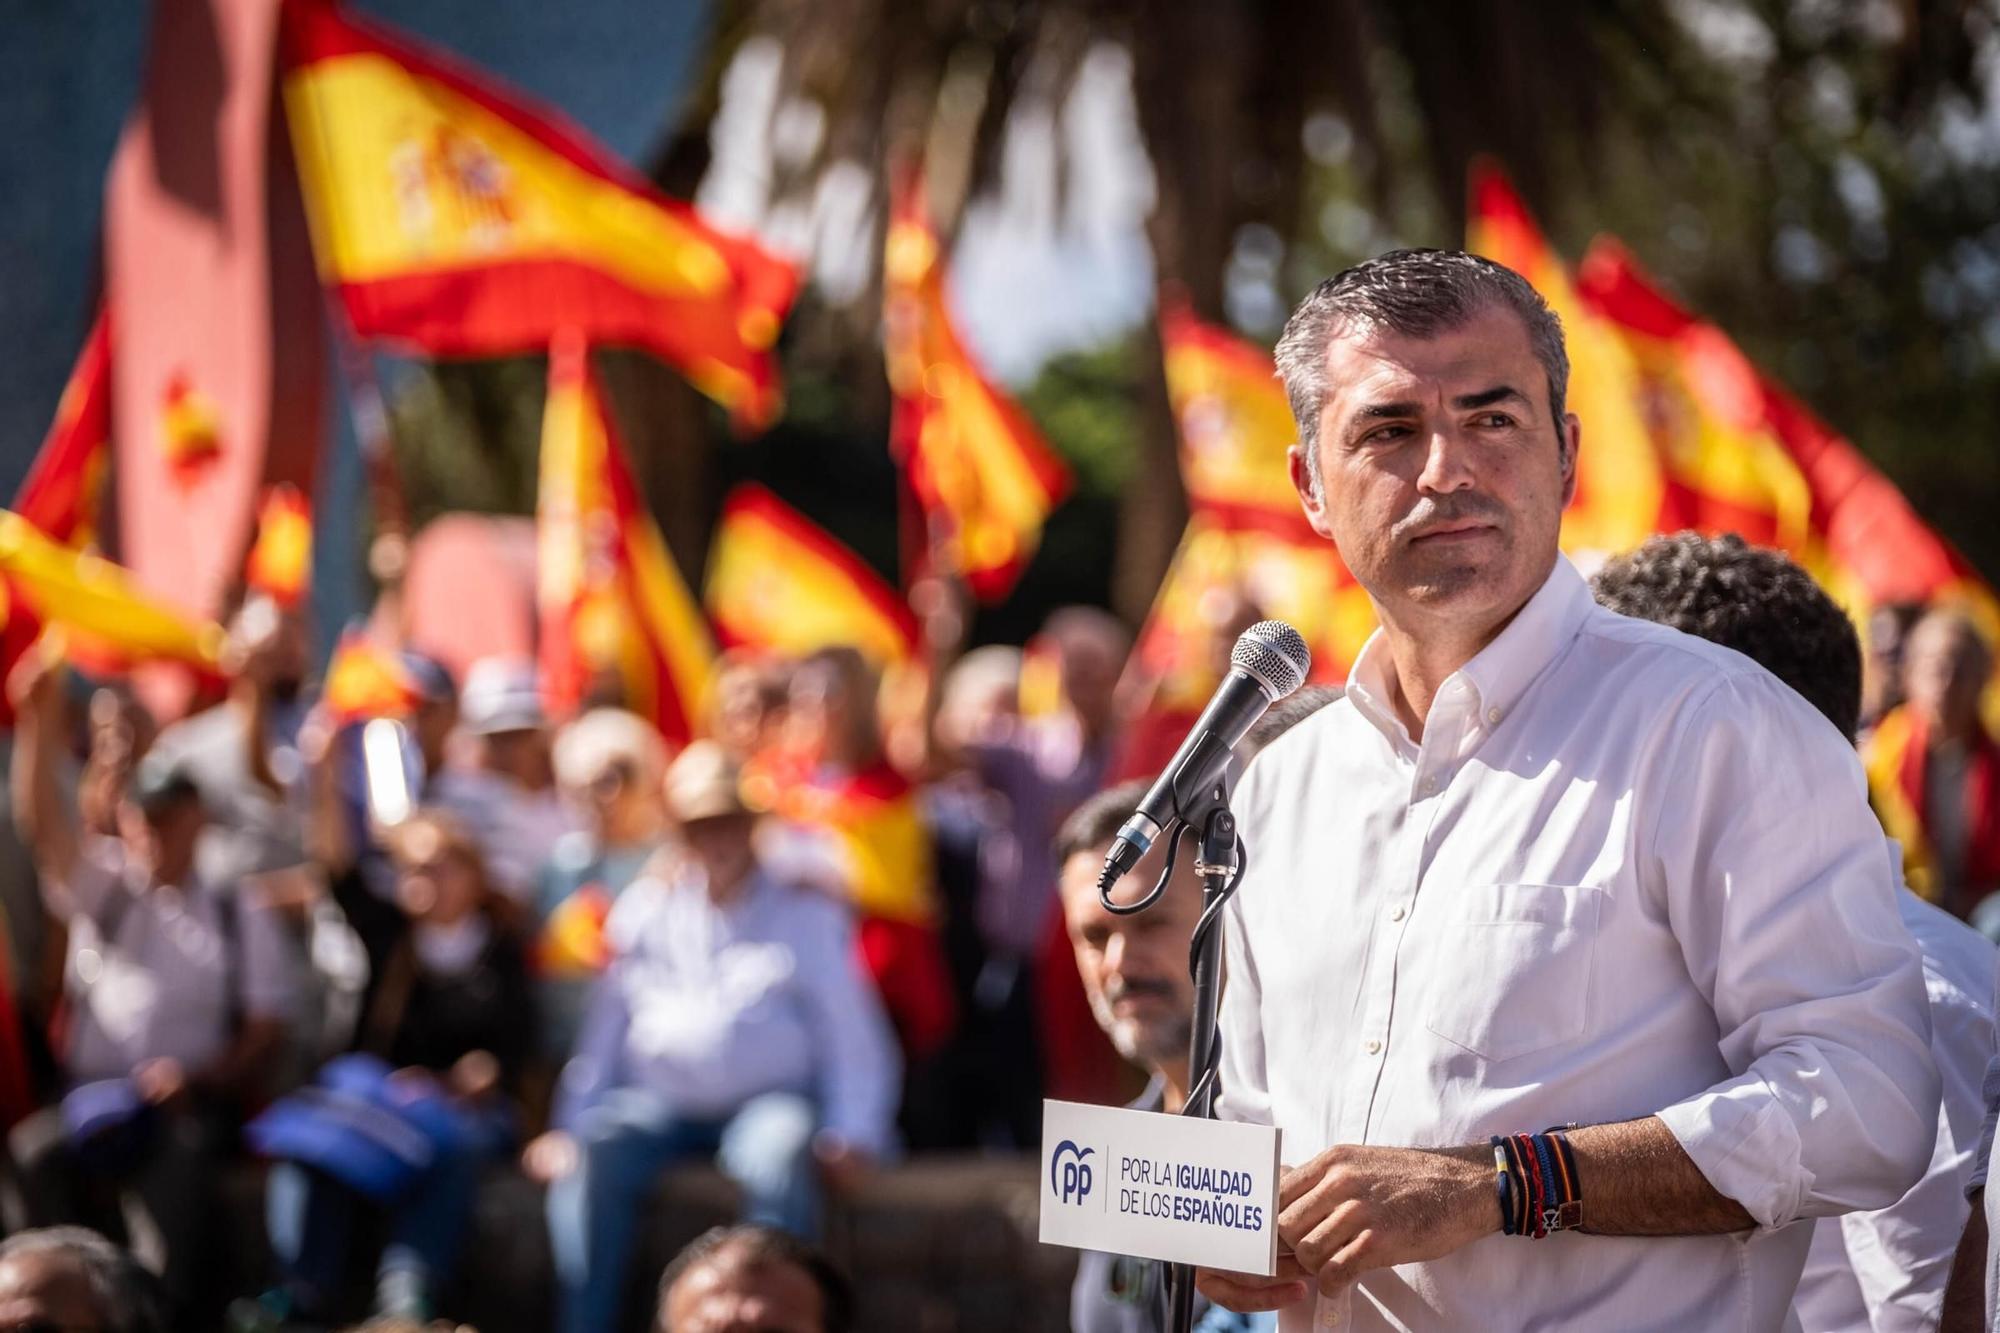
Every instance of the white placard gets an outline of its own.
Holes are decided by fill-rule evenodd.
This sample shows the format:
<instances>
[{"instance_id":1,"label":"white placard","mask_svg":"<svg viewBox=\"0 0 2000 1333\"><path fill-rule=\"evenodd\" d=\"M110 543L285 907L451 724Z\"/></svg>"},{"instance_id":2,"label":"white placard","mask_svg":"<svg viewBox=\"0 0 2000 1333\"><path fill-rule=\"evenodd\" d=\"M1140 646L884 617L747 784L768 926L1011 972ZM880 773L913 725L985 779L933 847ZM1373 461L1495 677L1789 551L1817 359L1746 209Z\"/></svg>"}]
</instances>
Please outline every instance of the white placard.
<instances>
[{"instance_id":1,"label":"white placard","mask_svg":"<svg viewBox=\"0 0 2000 1333\"><path fill-rule=\"evenodd\" d=\"M1046 1243L1269 1276L1275 1273L1279 1132L1275 1127L1203 1120L1165 1114L1048 1100L1044 1104L1041 1168L1040 1240Z\"/></svg>"}]
</instances>

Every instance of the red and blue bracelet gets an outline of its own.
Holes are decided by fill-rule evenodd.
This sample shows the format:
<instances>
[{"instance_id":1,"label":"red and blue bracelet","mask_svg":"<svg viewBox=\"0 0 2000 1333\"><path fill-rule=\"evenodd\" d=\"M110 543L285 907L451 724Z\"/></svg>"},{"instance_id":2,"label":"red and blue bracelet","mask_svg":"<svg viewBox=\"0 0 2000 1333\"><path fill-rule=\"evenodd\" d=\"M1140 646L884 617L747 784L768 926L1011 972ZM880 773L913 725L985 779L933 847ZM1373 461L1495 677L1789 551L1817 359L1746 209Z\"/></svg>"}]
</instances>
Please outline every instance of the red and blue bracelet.
<instances>
[{"instance_id":1,"label":"red and blue bracelet","mask_svg":"<svg viewBox=\"0 0 2000 1333\"><path fill-rule=\"evenodd\" d=\"M1565 1131L1575 1126L1562 1126L1537 1134L1495 1135L1491 1140L1495 1158L1496 1192L1503 1234L1541 1239L1553 1232L1581 1227L1582 1200L1574 1156Z\"/></svg>"}]
</instances>

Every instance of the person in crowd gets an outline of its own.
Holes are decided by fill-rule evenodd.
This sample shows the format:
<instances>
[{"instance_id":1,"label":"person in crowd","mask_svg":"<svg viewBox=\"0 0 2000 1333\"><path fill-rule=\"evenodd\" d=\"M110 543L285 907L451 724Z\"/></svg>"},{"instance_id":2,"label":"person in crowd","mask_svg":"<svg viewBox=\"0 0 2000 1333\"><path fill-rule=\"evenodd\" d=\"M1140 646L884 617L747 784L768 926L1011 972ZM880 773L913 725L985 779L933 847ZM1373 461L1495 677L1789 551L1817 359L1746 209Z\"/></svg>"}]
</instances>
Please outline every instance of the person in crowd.
<instances>
[{"instance_id":1,"label":"person in crowd","mask_svg":"<svg viewBox=\"0 0 2000 1333\"><path fill-rule=\"evenodd\" d=\"M1194 996L1187 965L1189 941L1201 910L1201 886L1190 851L1179 860L1159 901L1140 914L1120 916L1105 909L1099 897L1098 878L1117 831L1142 800L1151 782L1141 779L1114 786L1089 798L1067 819L1055 843L1063 918L1092 1011L1121 1056L1144 1069L1151 1081L1133 1109L1179 1114L1188 1096ZM1094 1251L1080 1253L1071 1304L1072 1333L1169 1333L1165 1266L1156 1262ZM1241 1315L1197 1299L1195 1333L1244 1333L1276 1327L1272 1315ZM1164 864L1164 850L1156 847L1133 870L1126 884L1151 886Z\"/></svg>"},{"instance_id":2,"label":"person in crowd","mask_svg":"<svg viewBox=\"0 0 2000 1333\"><path fill-rule=\"evenodd\" d=\"M0 1242L0 1329L21 1333L168 1333L169 1327L155 1279L132 1256L97 1233L81 1227L63 1226L19 1231Z\"/></svg>"},{"instance_id":3,"label":"person in crowd","mask_svg":"<svg viewBox=\"0 0 2000 1333\"><path fill-rule=\"evenodd\" d=\"M1911 886L1955 915L1969 919L1984 897L2000 887L2000 748L1980 713L1980 696L1992 671L1992 651L1970 619L1956 609L1942 608L1926 613L1909 633L1904 660L1905 702L1882 718L1869 738L1865 752L1872 795L1886 830L1902 844Z\"/></svg>"},{"instance_id":4,"label":"person in crowd","mask_svg":"<svg viewBox=\"0 0 2000 1333\"><path fill-rule=\"evenodd\" d=\"M859 946L908 1057L914 1064L940 1052L957 1023L952 983L938 933L940 918L934 851L917 789L890 764L884 752L876 708L877 675L858 651L849 646L819 650L801 662L793 675L788 724L794 745L813 763L808 775L781 794L778 812L791 830L807 836L787 842L786 858L850 901L858 917Z\"/></svg>"},{"instance_id":5,"label":"person in crowd","mask_svg":"<svg viewBox=\"0 0 2000 1333\"><path fill-rule=\"evenodd\" d=\"M222 663L230 681L225 701L162 729L151 750L196 782L207 815L198 868L211 884L232 884L250 875L294 866L304 859L302 813L291 791L301 769L294 744L311 703L304 685L310 665L310 639L303 615L258 592L246 598L230 622Z\"/></svg>"},{"instance_id":6,"label":"person in crowd","mask_svg":"<svg viewBox=\"0 0 2000 1333\"><path fill-rule=\"evenodd\" d=\"M199 1320L213 1294L203 1284L217 1168L232 1152L243 1114L262 1096L296 1008L299 961L274 913L244 885L214 883L196 865L205 807L195 778L157 750L137 767L118 809L119 838L81 835L74 810L58 790L55 768L62 705L58 671L33 656L14 675L19 708L11 785L15 819L32 850L50 913L67 925L66 995L69 1015L60 1063L72 1089L61 1106L25 1120L11 1136L33 1212L51 1221L102 1221L123 1216L122 1196L131 1195L145 1228L131 1239L161 1268L180 1317Z\"/></svg>"},{"instance_id":7,"label":"person in crowd","mask_svg":"<svg viewBox=\"0 0 2000 1333\"><path fill-rule=\"evenodd\" d=\"M934 745L946 766L963 765L997 801L998 821L1012 831L1012 845L980 895L980 926L988 951L989 1003L1004 1010L1034 1011L1047 1095L1083 1100L1106 1100L1118 1094L1125 1073L1088 1012L1056 905L1056 870L1050 849L1063 818L1103 783L1118 737L1117 684L1131 643L1119 620L1099 608L1072 606L1054 610L1030 643L1022 664L1020 693L1026 704L994 711L981 731L955 732L951 710L942 710Z\"/></svg>"},{"instance_id":8,"label":"person in crowd","mask_svg":"<svg viewBox=\"0 0 2000 1333\"><path fill-rule=\"evenodd\" d=\"M653 1333L734 1333L745 1328L774 1333L848 1333L855 1328L855 1295L845 1275L820 1251L788 1232L756 1224L713 1228L686 1246L664 1270L659 1285Z\"/></svg>"},{"instance_id":9,"label":"person in crowd","mask_svg":"<svg viewBox=\"0 0 2000 1333\"><path fill-rule=\"evenodd\" d=\"M543 1058L558 1064L571 1054L592 986L608 962L613 948L604 933L613 905L661 849L666 839L666 817L660 801L660 783L668 755L658 732L639 715L615 709L593 709L567 724L557 735L552 758L558 784L583 820L584 828L560 839L541 874L536 905L541 928L534 951L538 982L536 1000Z\"/></svg>"},{"instance_id":10,"label":"person in crowd","mask_svg":"<svg viewBox=\"0 0 2000 1333\"><path fill-rule=\"evenodd\" d=\"M623 948L598 988L580 1045L559 1083L554 1130L531 1143L523 1159L531 1175L550 1182L548 1214L560 1293L559 1327L569 1333L596 1333L613 1327L639 1213L659 1170L676 1160L712 1155L744 1191L746 1218L807 1235L816 1227L819 1176L844 1189L889 1149L898 1082L896 1046L856 953L848 911L819 892L784 882L761 867L752 844L755 816L742 801L739 770L712 741L688 746L669 772L665 792L687 847L672 879L641 879L617 906Z\"/></svg>"},{"instance_id":11,"label":"person in crowd","mask_svg":"<svg viewBox=\"0 0 2000 1333\"><path fill-rule=\"evenodd\" d=\"M1873 608L1865 622L1861 735L1868 736L1885 715L1905 702L1904 656L1910 630L1925 610L1920 604L1892 603Z\"/></svg>"},{"instance_id":12,"label":"person in crowd","mask_svg":"<svg viewBox=\"0 0 2000 1333\"><path fill-rule=\"evenodd\" d=\"M495 823L484 851L495 889L524 904L533 896L541 873L562 837L578 830L576 817L559 792L554 773L551 735L534 665L525 659L487 658L471 664L460 699L458 725L461 737L470 743L470 767L486 777L494 791Z\"/></svg>"},{"instance_id":13,"label":"person in crowd","mask_svg":"<svg viewBox=\"0 0 2000 1333\"><path fill-rule=\"evenodd\" d=\"M449 813L488 858L505 837L502 829L507 813L504 793L482 772L453 762L452 749L462 718L458 686L448 667L439 659L408 648L399 654L399 661L416 694L415 707L404 722L412 750L414 773L411 792L416 804Z\"/></svg>"},{"instance_id":14,"label":"person in crowd","mask_svg":"<svg viewBox=\"0 0 2000 1333\"><path fill-rule=\"evenodd\" d=\"M1900 915L1921 950L1930 1013L1933 1054L1942 1079L1943 1097L1931 1165L1915 1188L1887 1208L1818 1219L1793 1307L1804 1333L1929 1333L1937 1321L1954 1248L1969 1211L1964 1198L1985 1109L1980 1083L1995 1042L1994 990L2000 978L2000 957L1989 940L1907 890L1896 895ZM1806 572L1780 552L1749 545L1734 535L1712 538L1685 533L1651 539L1634 552L1610 561L1591 578L1597 602L1622 614L1660 623L1736 650L1768 669L1814 706L1851 743L1859 725L1864 671L1852 620Z\"/></svg>"},{"instance_id":15,"label":"person in crowd","mask_svg":"<svg viewBox=\"0 0 2000 1333\"><path fill-rule=\"evenodd\" d=\"M528 977L510 914L496 915L477 847L448 814L423 810L390 832L399 904L411 927L391 956L356 1045L413 1094L425 1097L453 1133L434 1137L429 1163L385 1203L387 1240L377 1265L375 1312L387 1316L428 1319L453 1273L471 1220L480 1170L511 1146L533 1033ZM357 1217L371 1200L353 1181L354 1163L312 1141L313 1158L281 1152L266 1184L267 1231L283 1282L261 1302L262 1321L244 1318L243 1328L274 1327L289 1317L326 1318L340 1301ZM283 1105L267 1118L274 1142L295 1126Z\"/></svg>"},{"instance_id":16,"label":"person in crowd","mask_svg":"<svg viewBox=\"0 0 2000 1333\"><path fill-rule=\"evenodd\" d=\"M1556 542L1583 434L1564 406L1568 365L1558 321L1519 274L1456 251L1394 251L1327 279L1296 310L1275 352L1300 431L1289 468L1305 514L1367 591L1382 626L1358 655L1343 695L1268 746L1246 772L1233 800L1250 860L1227 910L1220 1042L1223 1115L1281 1126L1291 1168L1280 1180L1277 1275L1200 1273L1201 1290L1228 1308L1282 1311L1280 1327L1572 1327L1763 1330L1784 1324L1811 1231L1791 1222L1894 1203L1920 1178L1935 1146L1940 1102L1921 959L1896 909L1897 873L1849 744L1808 702L1739 653L1599 608Z\"/></svg>"},{"instance_id":17,"label":"person in crowd","mask_svg":"<svg viewBox=\"0 0 2000 1333\"><path fill-rule=\"evenodd\" d=\"M952 664L942 678L934 723L933 771L922 789L924 815L934 845L941 910L940 934L953 983L960 1027L937 1058L906 1081L903 1129L912 1151L1031 1148L1039 1140L1041 1116L1040 1052L1028 961L1004 932L1004 903L1017 889L1020 848L1006 802L967 764L945 758L963 755L972 744L1010 730L1018 717L1022 652L1015 647L992 645L971 650ZM998 907L1000 931L992 929Z\"/></svg>"}]
</instances>

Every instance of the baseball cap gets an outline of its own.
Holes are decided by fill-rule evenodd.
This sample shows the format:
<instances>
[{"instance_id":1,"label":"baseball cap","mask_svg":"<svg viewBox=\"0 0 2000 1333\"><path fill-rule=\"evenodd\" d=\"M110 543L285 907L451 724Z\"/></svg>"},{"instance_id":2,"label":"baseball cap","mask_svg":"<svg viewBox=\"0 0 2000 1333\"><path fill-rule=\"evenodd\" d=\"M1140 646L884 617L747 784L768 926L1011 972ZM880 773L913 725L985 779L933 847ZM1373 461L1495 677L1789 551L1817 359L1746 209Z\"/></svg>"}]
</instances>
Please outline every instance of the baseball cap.
<instances>
[{"instance_id":1,"label":"baseball cap","mask_svg":"<svg viewBox=\"0 0 2000 1333\"><path fill-rule=\"evenodd\" d=\"M542 729L547 722L534 665L525 659L493 657L481 659L470 666L460 697L460 725L468 734L489 735Z\"/></svg>"}]
</instances>

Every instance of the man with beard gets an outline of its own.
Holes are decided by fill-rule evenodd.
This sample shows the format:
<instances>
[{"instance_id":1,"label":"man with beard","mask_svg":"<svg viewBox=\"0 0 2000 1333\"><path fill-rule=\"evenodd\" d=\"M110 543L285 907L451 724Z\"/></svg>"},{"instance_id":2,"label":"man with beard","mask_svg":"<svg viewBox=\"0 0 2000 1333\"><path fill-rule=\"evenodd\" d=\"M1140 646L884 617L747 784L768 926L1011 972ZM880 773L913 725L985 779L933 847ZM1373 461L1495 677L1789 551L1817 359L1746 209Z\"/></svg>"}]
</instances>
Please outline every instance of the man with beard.
<instances>
[{"instance_id":1,"label":"man with beard","mask_svg":"<svg viewBox=\"0 0 2000 1333\"><path fill-rule=\"evenodd\" d=\"M1179 1113L1187 1097L1194 993L1187 967L1188 942L1201 909L1201 890L1191 856L1183 856L1159 901L1144 913L1121 917L1103 908L1096 883L1115 834L1143 798L1151 780L1137 780L1108 789L1086 800L1066 821L1054 842L1064 920L1091 1009L1120 1054L1149 1072L1151 1082L1133 1109ZM1072 1296L1073 1333L1155 1333L1168 1327L1163 1265L1153 1261L1090 1251L1081 1254ZM1238 1314L1197 1300L1196 1333L1238 1333L1275 1328L1274 1316ZM1127 879L1127 885L1149 888L1159 875L1162 853L1157 847Z\"/></svg>"}]
</instances>

